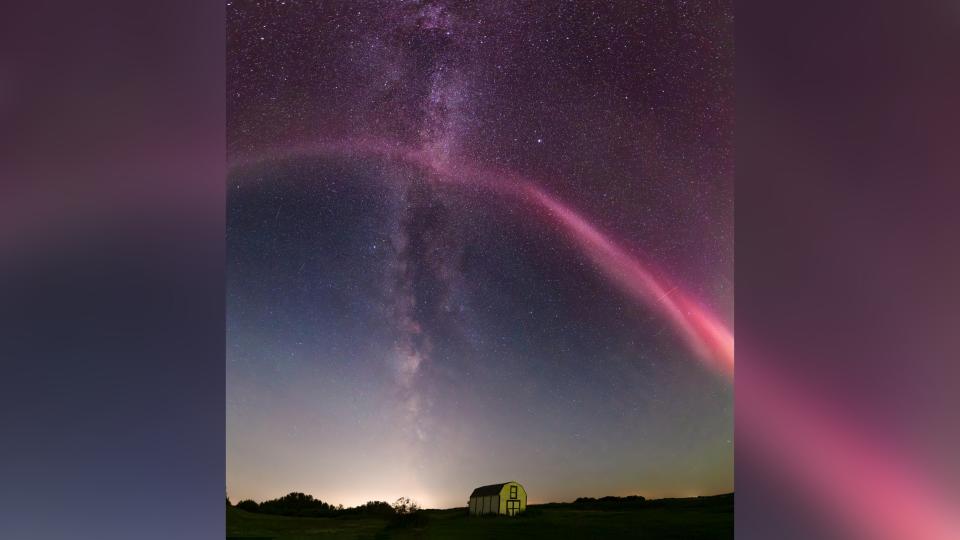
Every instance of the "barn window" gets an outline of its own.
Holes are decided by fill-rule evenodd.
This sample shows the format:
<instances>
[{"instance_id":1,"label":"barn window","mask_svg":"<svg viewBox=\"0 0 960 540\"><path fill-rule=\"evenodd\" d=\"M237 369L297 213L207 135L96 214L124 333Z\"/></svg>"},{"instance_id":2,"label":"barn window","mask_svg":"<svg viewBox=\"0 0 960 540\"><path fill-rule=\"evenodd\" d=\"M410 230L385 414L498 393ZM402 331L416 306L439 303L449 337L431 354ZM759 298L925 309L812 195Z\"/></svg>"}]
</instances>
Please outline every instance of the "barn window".
<instances>
[{"instance_id":1,"label":"barn window","mask_svg":"<svg viewBox=\"0 0 960 540\"><path fill-rule=\"evenodd\" d=\"M514 485L510 487L510 498L514 498L513 499L517 498L517 486Z\"/></svg>"}]
</instances>

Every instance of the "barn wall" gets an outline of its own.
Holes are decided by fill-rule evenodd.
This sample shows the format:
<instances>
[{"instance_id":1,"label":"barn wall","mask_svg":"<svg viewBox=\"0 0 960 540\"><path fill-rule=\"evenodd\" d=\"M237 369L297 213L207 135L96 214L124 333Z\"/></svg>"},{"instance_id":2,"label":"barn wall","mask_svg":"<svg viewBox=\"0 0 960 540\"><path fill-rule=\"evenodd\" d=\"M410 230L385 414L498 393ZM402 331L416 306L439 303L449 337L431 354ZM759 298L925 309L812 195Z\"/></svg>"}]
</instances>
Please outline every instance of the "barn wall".
<instances>
[{"instance_id":1,"label":"barn wall","mask_svg":"<svg viewBox=\"0 0 960 540\"><path fill-rule=\"evenodd\" d=\"M507 502L510 497L510 486L517 486L517 499L520 501L519 506L519 511L522 512L526 510L527 496L524 487L518 483L512 482L505 484L501 490L501 495L499 498L499 513L503 515L507 515Z\"/></svg>"},{"instance_id":2,"label":"barn wall","mask_svg":"<svg viewBox=\"0 0 960 540\"><path fill-rule=\"evenodd\" d=\"M479 514L497 514L500 503L500 497L495 495L491 495L489 496L484 496L480 498L480 509Z\"/></svg>"}]
</instances>

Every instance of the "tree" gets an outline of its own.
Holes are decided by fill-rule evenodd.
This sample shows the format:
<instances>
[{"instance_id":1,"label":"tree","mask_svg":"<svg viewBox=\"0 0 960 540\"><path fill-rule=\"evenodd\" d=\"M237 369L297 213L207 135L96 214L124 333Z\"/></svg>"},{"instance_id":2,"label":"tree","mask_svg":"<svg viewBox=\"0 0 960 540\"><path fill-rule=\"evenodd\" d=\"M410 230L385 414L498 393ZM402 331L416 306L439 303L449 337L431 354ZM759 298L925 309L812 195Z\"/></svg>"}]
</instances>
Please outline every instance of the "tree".
<instances>
[{"instance_id":1,"label":"tree","mask_svg":"<svg viewBox=\"0 0 960 540\"><path fill-rule=\"evenodd\" d=\"M248 500L243 500L237 503L236 507L239 509L250 512L259 512L259 505L255 501L247 499Z\"/></svg>"},{"instance_id":2,"label":"tree","mask_svg":"<svg viewBox=\"0 0 960 540\"><path fill-rule=\"evenodd\" d=\"M400 497L392 505L396 514L401 515L411 514L417 512L420 508L416 502L407 497Z\"/></svg>"},{"instance_id":3,"label":"tree","mask_svg":"<svg viewBox=\"0 0 960 540\"><path fill-rule=\"evenodd\" d=\"M427 524L428 518L426 513L420 511L420 506L408 497L401 497L394 502L392 506L393 515L388 526L390 528L422 528Z\"/></svg>"},{"instance_id":4,"label":"tree","mask_svg":"<svg viewBox=\"0 0 960 540\"><path fill-rule=\"evenodd\" d=\"M291 492L285 496L260 503L259 510L262 513L293 516L312 516L316 517L328 515L334 511L333 507L327 503L315 498L311 495L299 492Z\"/></svg>"}]
</instances>

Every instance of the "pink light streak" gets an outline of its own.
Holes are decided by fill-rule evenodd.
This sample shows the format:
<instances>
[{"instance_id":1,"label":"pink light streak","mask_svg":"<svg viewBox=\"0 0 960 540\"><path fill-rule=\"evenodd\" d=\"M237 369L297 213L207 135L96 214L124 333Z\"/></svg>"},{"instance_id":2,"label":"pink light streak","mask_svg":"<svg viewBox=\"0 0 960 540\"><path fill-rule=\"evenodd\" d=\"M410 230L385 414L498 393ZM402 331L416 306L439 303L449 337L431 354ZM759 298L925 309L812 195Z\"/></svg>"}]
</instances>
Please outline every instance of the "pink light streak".
<instances>
[{"instance_id":1,"label":"pink light streak","mask_svg":"<svg viewBox=\"0 0 960 540\"><path fill-rule=\"evenodd\" d=\"M879 436L864 431L855 420L807 395L757 361L742 376L740 382L748 387L749 405L736 407L737 434L746 458L756 460L828 518L826 525L843 529L845 538L877 540L915 539L944 540L960 538L960 512L948 493L934 481L932 475L917 466L918 460L892 449L890 443Z\"/></svg>"},{"instance_id":2,"label":"pink light streak","mask_svg":"<svg viewBox=\"0 0 960 540\"><path fill-rule=\"evenodd\" d=\"M417 166L429 172L437 182L478 187L534 205L561 227L580 250L612 281L635 300L644 303L662 315L696 355L706 366L732 381L734 376L734 338L730 329L707 309L679 287L653 272L651 265L628 253L575 210L540 188L533 182L513 172L485 167L462 160L452 160L447 153L438 153L433 146L414 148L383 140L367 138L333 143L323 142L294 148L270 157L289 156L307 153L371 156Z\"/></svg>"},{"instance_id":3,"label":"pink light streak","mask_svg":"<svg viewBox=\"0 0 960 540\"><path fill-rule=\"evenodd\" d=\"M703 306L693 300L676 285L670 286L665 279L656 277L649 265L645 264L622 249L579 214L552 196L531 184L525 184L524 189L535 202L547 210L571 235L573 239L601 271L630 295L652 307L673 324L676 331L707 366L732 380L734 375L734 339L731 331Z\"/></svg>"}]
</instances>

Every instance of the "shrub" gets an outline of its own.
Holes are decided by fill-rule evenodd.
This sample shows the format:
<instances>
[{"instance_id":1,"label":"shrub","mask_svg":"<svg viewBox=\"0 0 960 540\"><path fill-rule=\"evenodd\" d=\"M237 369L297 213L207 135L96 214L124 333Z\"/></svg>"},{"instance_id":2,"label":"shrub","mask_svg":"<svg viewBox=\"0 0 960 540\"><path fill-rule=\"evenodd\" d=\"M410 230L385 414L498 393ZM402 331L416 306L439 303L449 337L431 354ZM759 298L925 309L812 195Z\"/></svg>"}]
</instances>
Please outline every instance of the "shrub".
<instances>
[{"instance_id":1,"label":"shrub","mask_svg":"<svg viewBox=\"0 0 960 540\"><path fill-rule=\"evenodd\" d=\"M237 502L236 508L249 512L259 512L259 505L255 501L247 499Z\"/></svg>"},{"instance_id":2,"label":"shrub","mask_svg":"<svg viewBox=\"0 0 960 540\"><path fill-rule=\"evenodd\" d=\"M411 514L417 512L420 508L416 502L406 497L401 497L396 500L393 505L394 512L399 515Z\"/></svg>"},{"instance_id":3,"label":"shrub","mask_svg":"<svg viewBox=\"0 0 960 540\"><path fill-rule=\"evenodd\" d=\"M611 496L606 496L598 498L588 497L577 498L573 504L580 507L592 509L602 509L633 508L643 506L646 500L643 496L635 495L630 495L625 497Z\"/></svg>"},{"instance_id":4,"label":"shrub","mask_svg":"<svg viewBox=\"0 0 960 540\"><path fill-rule=\"evenodd\" d=\"M331 505L318 499L310 495L298 492L293 492L279 498L262 502L259 506L259 512L264 513L292 516L305 516L316 517L330 515L335 511Z\"/></svg>"},{"instance_id":5,"label":"shrub","mask_svg":"<svg viewBox=\"0 0 960 540\"><path fill-rule=\"evenodd\" d=\"M397 513L390 521L387 528L420 528L424 527L428 524L429 520L425 512L419 511L415 511L401 514Z\"/></svg>"},{"instance_id":6,"label":"shrub","mask_svg":"<svg viewBox=\"0 0 960 540\"><path fill-rule=\"evenodd\" d=\"M542 515L543 511L541 508L532 508L528 506L526 509L518 514L518 517L525 518L537 517Z\"/></svg>"}]
</instances>

